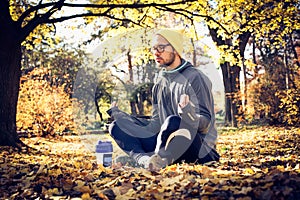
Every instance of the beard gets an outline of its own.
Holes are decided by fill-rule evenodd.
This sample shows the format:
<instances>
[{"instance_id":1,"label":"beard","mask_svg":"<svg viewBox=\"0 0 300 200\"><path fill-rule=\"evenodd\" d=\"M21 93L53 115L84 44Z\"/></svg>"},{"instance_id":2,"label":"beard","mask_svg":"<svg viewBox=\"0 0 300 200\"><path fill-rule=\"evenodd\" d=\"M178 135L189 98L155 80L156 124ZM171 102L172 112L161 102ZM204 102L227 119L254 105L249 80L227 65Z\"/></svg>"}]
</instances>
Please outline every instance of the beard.
<instances>
[{"instance_id":1,"label":"beard","mask_svg":"<svg viewBox=\"0 0 300 200\"><path fill-rule=\"evenodd\" d=\"M164 64L159 64L160 67L164 67L165 68L171 65L175 60L175 53L173 52L169 55L171 56L167 59L166 59Z\"/></svg>"}]
</instances>

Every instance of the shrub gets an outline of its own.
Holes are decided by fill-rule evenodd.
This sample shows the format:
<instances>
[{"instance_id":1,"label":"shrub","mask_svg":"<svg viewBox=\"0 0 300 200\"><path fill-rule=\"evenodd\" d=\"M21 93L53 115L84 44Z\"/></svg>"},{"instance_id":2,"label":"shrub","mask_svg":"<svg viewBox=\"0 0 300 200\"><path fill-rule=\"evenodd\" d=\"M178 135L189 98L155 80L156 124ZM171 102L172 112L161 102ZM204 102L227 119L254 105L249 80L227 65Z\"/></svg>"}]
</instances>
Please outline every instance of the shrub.
<instances>
[{"instance_id":1,"label":"shrub","mask_svg":"<svg viewBox=\"0 0 300 200\"><path fill-rule=\"evenodd\" d=\"M288 90L280 91L276 92L275 95L280 99L280 103L279 107L281 112L279 112L275 113L275 117L282 119L283 122L288 124L289 125L300 125L300 94L299 90L295 89L286 89Z\"/></svg>"},{"instance_id":2,"label":"shrub","mask_svg":"<svg viewBox=\"0 0 300 200\"><path fill-rule=\"evenodd\" d=\"M64 84L62 85L54 84L47 81L49 77L49 70L44 68L37 68L21 78L21 81L19 97L17 109L17 129L20 131L26 131L29 135L42 136L54 136L58 134L61 134L66 131L71 131L75 133L77 129L73 115L73 103L77 103L71 99L69 94L66 93Z\"/></svg>"},{"instance_id":3,"label":"shrub","mask_svg":"<svg viewBox=\"0 0 300 200\"><path fill-rule=\"evenodd\" d=\"M265 119L272 125L277 124L287 125L291 125L295 126L300 124L300 94L299 90L300 84L298 74L294 74L295 79L288 89L286 87L285 80L285 76L278 72L273 74L263 74L249 84L248 93L248 103L247 116L250 121L256 119L262 120Z\"/></svg>"}]
</instances>

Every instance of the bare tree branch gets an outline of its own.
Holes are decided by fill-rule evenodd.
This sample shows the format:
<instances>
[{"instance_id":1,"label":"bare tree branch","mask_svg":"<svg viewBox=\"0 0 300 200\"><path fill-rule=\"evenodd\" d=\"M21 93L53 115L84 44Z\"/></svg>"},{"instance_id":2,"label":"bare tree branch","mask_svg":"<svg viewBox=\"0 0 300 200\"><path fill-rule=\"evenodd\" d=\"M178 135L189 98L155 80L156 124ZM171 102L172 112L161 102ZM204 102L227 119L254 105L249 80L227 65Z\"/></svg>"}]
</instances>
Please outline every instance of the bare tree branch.
<instances>
[{"instance_id":1,"label":"bare tree branch","mask_svg":"<svg viewBox=\"0 0 300 200\"><path fill-rule=\"evenodd\" d=\"M136 4L137 3L128 4L81 4L65 3L65 0L59 0L58 2L44 3L43 4L41 0L36 6L31 7L25 11L23 13L19 18L17 22L21 30L22 30L20 35L19 40L20 41L24 40L39 24L52 23L60 22L75 18L83 17L94 16L100 17L101 16L110 18L115 20L132 22L133 24L141 26L141 21L145 18L146 14L143 17L139 22L136 22L131 19L123 19L112 16L114 15L107 14L112 10L118 8L127 8L134 9L156 7L161 9L159 10L163 10L163 7L170 6L180 5L184 4L188 2L193 2L197 0L185 0L168 3L158 3ZM93 13L95 12L90 12L55 18L50 18L53 14L63 7L84 8L91 8L96 9L107 8L107 10L103 12ZM35 13L34 17L22 28L22 25L26 19L26 18L30 16L33 12ZM39 14L37 11L48 8L50 9L47 12ZM184 15L184 13L177 13ZM171 11L173 9L169 8Z\"/></svg>"},{"instance_id":2,"label":"bare tree branch","mask_svg":"<svg viewBox=\"0 0 300 200\"><path fill-rule=\"evenodd\" d=\"M194 2L197 0L181 0L183 1L179 1L170 3L158 3L138 4L135 3L131 4L80 4L66 3L62 3L63 8L64 7L83 8L97 8L99 9L104 8L108 8L112 9L117 8L142 8L160 6L158 7L171 6L178 5L187 3L188 2ZM41 9L48 8L46 7L51 7L59 3L60 1L58 2L53 2L49 3L39 4L37 6L33 6L25 11L20 17L18 20L18 24L22 24L26 17L30 15L30 13L35 12Z\"/></svg>"},{"instance_id":3,"label":"bare tree branch","mask_svg":"<svg viewBox=\"0 0 300 200\"><path fill-rule=\"evenodd\" d=\"M104 13L86 13L74 15L66 16L58 18L49 19L44 21L43 23L54 23L61 22L72 19L76 18L87 17L107 17L111 19L113 19L119 21L127 21L139 26L142 26L139 23L134 21L130 19L126 19L118 18L108 14L106 12Z\"/></svg>"},{"instance_id":4,"label":"bare tree branch","mask_svg":"<svg viewBox=\"0 0 300 200\"><path fill-rule=\"evenodd\" d=\"M56 4L53 1L52 3L38 4L37 6L33 6L28 9L22 13L22 14L19 18L17 22L21 28L22 24L27 17L32 13L35 12L36 14L38 10L39 11L41 9L43 9L48 7L52 7Z\"/></svg>"},{"instance_id":5,"label":"bare tree branch","mask_svg":"<svg viewBox=\"0 0 300 200\"><path fill-rule=\"evenodd\" d=\"M22 28L22 32L19 35L19 36L18 40L21 41L25 40L26 37L40 24L41 24L52 16L56 11L61 9L65 0L60 0L60 1L53 5L53 7L46 12L47 13L41 15L37 15Z\"/></svg>"},{"instance_id":6,"label":"bare tree branch","mask_svg":"<svg viewBox=\"0 0 300 200\"><path fill-rule=\"evenodd\" d=\"M199 14L196 12L192 12L187 10L181 9L176 9L170 8L167 6L165 7L155 7L159 10L167 11L172 12L176 14L182 15L183 16L192 21L193 21L193 17L197 17L206 18L208 22L209 21L212 21L217 24L218 24L218 26L222 28L226 33L226 34L230 35L231 33L220 23L212 17L208 15L203 15Z\"/></svg>"},{"instance_id":7,"label":"bare tree branch","mask_svg":"<svg viewBox=\"0 0 300 200\"><path fill-rule=\"evenodd\" d=\"M64 3L64 6L69 7L88 8L140 8L153 7L157 6L162 7L168 6L181 5L190 2L195 2L198 0L181 0L183 1L179 1L168 3L150 3L138 4L134 3L130 4L80 4Z\"/></svg>"}]
</instances>

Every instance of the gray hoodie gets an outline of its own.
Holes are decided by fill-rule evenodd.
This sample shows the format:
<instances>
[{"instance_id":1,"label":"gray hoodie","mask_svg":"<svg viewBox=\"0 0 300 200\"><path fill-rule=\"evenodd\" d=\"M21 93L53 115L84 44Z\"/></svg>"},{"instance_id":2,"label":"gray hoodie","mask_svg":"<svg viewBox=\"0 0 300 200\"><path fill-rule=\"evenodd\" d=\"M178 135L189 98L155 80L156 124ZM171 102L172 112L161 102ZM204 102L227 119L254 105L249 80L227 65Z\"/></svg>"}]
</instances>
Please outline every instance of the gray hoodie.
<instances>
[{"instance_id":1,"label":"gray hoodie","mask_svg":"<svg viewBox=\"0 0 300 200\"><path fill-rule=\"evenodd\" d=\"M171 71L162 70L156 84L154 85L152 93L153 101L153 120L155 121L159 120L161 125L169 115L180 115L185 122L191 126L191 129L197 131L209 145L215 145L217 137L217 133L215 125L214 102L212 92L212 84L208 77L204 73L197 69L189 62L182 60L182 64L177 68ZM178 106L181 94L187 94L190 99L190 103L182 109Z\"/></svg>"},{"instance_id":2,"label":"gray hoodie","mask_svg":"<svg viewBox=\"0 0 300 200\"><path fill-rule=\"evenodd\" d=\"M204 73L192 66L192 64L182 59L182 65L171 71L162 70L159 75L158 81L154 85L152 89L152 117L143 128L148 131L156 134L160 131L161 126L168 116L173 115L181 116L184 121L191 127L188 130L198 132L211 148L215 146L217 137L217 133L215 125L214 102L212 92L212 85L210 80ZM130 116L127 114L120 110L116 107L114 107L107 112L116 119L123 117ZM188 105L181 109L178 106L181 94L185 94L189 96L190 102Z\"/></svg>"}]
</instances>

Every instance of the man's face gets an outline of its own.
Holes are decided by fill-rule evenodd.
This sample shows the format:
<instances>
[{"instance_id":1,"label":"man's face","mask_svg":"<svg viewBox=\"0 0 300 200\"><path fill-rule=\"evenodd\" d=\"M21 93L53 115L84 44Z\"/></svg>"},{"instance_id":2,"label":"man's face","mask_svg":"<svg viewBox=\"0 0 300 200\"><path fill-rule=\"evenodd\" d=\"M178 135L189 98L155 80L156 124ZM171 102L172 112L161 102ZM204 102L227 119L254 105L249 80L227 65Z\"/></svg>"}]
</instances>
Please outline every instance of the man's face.
<instances>
[{"instance_id":1,"label":"man's face","mask_svg":"<svg viewBox=\"0 0 300 200\"><path fill-rule=\"evenodd\" d=\"M175 52L173 48L167 40L163 37L159 35L155 35L155 36L153 39L152 45L152 49L151 49L156 61L159 65L163 67L167 67L173 63L175 59Z\"/></svg>"}]
</instances>

